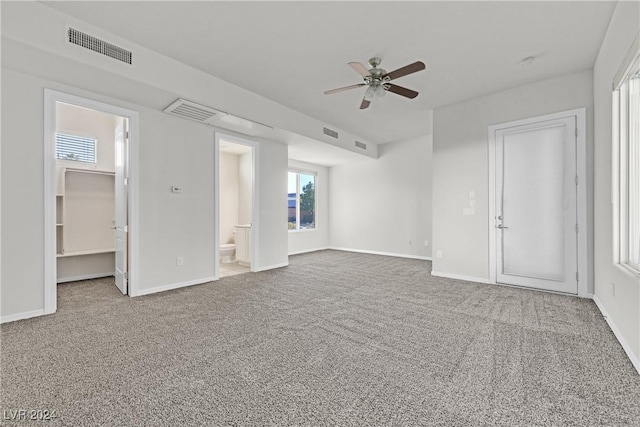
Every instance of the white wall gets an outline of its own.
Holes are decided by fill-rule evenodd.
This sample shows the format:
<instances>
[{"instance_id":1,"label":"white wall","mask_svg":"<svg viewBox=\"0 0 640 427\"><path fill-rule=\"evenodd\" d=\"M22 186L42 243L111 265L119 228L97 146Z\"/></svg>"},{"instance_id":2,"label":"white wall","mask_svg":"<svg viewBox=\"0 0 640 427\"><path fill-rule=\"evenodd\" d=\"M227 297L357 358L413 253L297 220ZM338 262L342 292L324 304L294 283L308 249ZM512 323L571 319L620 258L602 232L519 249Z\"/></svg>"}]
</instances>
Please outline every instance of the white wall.
<instances>
[{"instance_id":1,"label":"white wall","mask_svg":"<svg viewBox=\"0 0 640 427\"><path fill-rule=\"evenodd\" d=\"M250 152L238 156L238 167L237 171L238 191L237 195L238 199L238 207L237 224L247 224L252 223L252 183L253 177L252 166L252 153Z\"/></svg>"},{"instance_id":2,"label":"white wall","mask_svg":"<svg viewBox=\"0 0 640 427\"><path fill-rule=\"evenodd\" d=\"M432 160L432 135L420 137L379 146L379 159L369 160L331 167L329 174L330 184L330 216L331 220L330 246L336 248L387 253L415 257L427 258L431 256ZM429 241L429 246L424 245L425 241Z\"/></svg>"},{"instance_id":3,"label":"white wall","mask_svg":"<svg viewBox=\"0 0 640 427\"><path fill-rule=\"evenodd\" d=\"M316 197L316 228L312 230L288 231L288 247L290 255L300 253L324 249L328 248L329 244L329 190L330 186L329 179L329 168L319 165L289 159L288 165L291 170L315 172L317 175L315 191Z\"/></svg>"},{"instance_id":4,"label":"white wall","mask_svg":"<svg viewBox=\"0 0 640 427\"><path fill-rule=\"evenodd\" d=\"M220 152L220 168L219 172L220 186L220 217L219 221L220 239L219 244L233 243L233 233L238 222L238 201L239 197L238 188L238 155L224 152Z\"/></svg>"},{"instance_id":5,"label":"white wall","mask_svg":"<svg viewBox=\"0 0 640 427\"><path fill-rule=\"evenodd\" d=\"M463 276L485 281L489 279L488 180L488 126L505 122L583 107L587 108L587 126L588 192L587 201L589 208L588 216L590 265L592 266L593 242L592 226L593 222L593 131L593 81L591 70L559 77L515 88L440 108L434 111L433 164L433 252L442 251L442 258L433 258L433 271L444 274ZM475 216L462 216L463 208L468 206L470 190L475 193ZM594 288L589 284L589 293Z\"/></svg>"},{"instance_id":6,"label":"white wall","mask_svg":"<svg viewBox=\"0 0 640 427\"><path fill-rule=\"evenodd\" d=\"M259 234L258 241L252 243L258 245L259 251L258 259L252 259L252 267L259 271L288 265L287 216L287 146L283 144L268 143L258 138L257 152L258 164L258 171L256 179L257 203L259 207L258 230Z\"/></svg>"},{"instance_id":7,"label":"white wall","mask_svg":"<svg viewBox=\"0 0 640 427\"><path fill-rule=\"evenodd\" d=\"M619 340L626 343L626 348L632 359L635 359L636 368L640 371L640 285L640 277L632 275L615 264L613 260L613 220L611 199L612 177L611 163L612 133L612 110L611 95L613 78L640 29L640 2L619 2L616 8L594 67L594 91L595 113L594 133L595 137L595 296L600 306L605 311L609 321L617 331ZM616 284L614 297L612 290L612 283Z\"/></svg>"},{"instance_id":8,"label":"white wall","mask_svg":"<svg viewBox=\"0 0 640 427\"><path fill-rule=\"evenodd\" d=\"M115 135L116 117L110 114L62 103L58 103L56 109L56 131L63 133L67 133L78 136L92 137L97 139L96 148L96 154L97 164L91 164L83 162L66 161L58 160L58 165L77 168L88 168L101 170L115 172Z\"/></svg>"}]
</instances>

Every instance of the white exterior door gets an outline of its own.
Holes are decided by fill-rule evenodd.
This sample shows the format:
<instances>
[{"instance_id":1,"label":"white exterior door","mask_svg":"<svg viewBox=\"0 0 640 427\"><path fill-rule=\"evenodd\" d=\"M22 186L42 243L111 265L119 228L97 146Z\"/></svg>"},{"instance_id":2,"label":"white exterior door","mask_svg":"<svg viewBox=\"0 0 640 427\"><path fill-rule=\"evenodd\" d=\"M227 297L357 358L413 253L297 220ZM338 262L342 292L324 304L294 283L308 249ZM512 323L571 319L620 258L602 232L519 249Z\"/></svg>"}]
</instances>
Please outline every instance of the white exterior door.
<instances>
[{"instance_id":1,"label":"white exterior door","mask_svg":"<svg viewBox=\"0 0 640 427\"><path fill-rule=\"evenodd\" d=\"M576 118L573 116L496 130L496 193L495 219L497 275L497 282L574 294L578 291L577 241Z\"/></svg>"},{"instance_id":2,"label":"white exterior door","mask_svg":"<svg viewBox=\"0 0 640 427\"><path fill-rule=\"evenodd\" d=\"M126 128L127 120L118 117L119 121L115 131L115 183L116 217L115 268L115 282L117 287L123 294L127 294L128 282L127 278L128 258L127 254L128 244L127 234L128 232L127 197L128 193L127 188L127 133Z\"/></svg>"}]
</instances>

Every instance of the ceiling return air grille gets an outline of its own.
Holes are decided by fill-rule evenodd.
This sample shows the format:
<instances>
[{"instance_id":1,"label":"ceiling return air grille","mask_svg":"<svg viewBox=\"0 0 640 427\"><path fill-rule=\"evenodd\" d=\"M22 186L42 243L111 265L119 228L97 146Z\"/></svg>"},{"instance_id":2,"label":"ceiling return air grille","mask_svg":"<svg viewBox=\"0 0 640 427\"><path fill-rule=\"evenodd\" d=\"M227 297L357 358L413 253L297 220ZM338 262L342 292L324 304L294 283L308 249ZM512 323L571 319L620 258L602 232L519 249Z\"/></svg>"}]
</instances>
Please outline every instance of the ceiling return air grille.
<instances>
[{"instance_id":1,"label":"ceiling return air grille","mask_svg":"<svg viewBox=\"0 0 640 427\"><path fill-rule=\"evenodd\" d=\"M226 114L215 109L180 98L164 109L167 113L207 124L213 124L219 117L216 116L226 115Z\"/></svg>"},{"instance_id":2,"label":"ceiling return air grille","mask_svg":"<svg viewBox=\"0 0 640 427\"><path fill-rule=\"evenodd\" d=\"M85 48L130 65L132 64L132 52L130 51L90 35L73 28L68 28L67 33L68 42Z\"/></svg>"},{"instance_id":3,"label":"ceiling return air grille","mask_svg":"<svg viewBox=\"0 0 640 427\"><path fill-rule=\"evenodd\" d=\"M367 150L367 145L364 143L356 140L355 142L355 146L361 149Z\"/></svg>"},{"instance_id":4,"label":"ceiling return air grille","mask_svg":"<svg viewBox=\"0 0 640 427\"><path fill-rule=\"evenodd\" d=\"M163 110L164 112L187 119L214 126L232 130L241 133L252 136L262 135L274 129L267 125L217 110L210 107L187 100L179 98Z\"/></svg>"},{"instance_id":5,"label":"ceiling return air grille","mask_svg":"<svg viewBox=\"0 0 640 427\"><path fill-rule=\"evenodd\" d=\"M323 134L331 137L337 139L339 138L339 135L337 131L330 129L326 127L323 127Z\"/></svg>"}]
</instances>

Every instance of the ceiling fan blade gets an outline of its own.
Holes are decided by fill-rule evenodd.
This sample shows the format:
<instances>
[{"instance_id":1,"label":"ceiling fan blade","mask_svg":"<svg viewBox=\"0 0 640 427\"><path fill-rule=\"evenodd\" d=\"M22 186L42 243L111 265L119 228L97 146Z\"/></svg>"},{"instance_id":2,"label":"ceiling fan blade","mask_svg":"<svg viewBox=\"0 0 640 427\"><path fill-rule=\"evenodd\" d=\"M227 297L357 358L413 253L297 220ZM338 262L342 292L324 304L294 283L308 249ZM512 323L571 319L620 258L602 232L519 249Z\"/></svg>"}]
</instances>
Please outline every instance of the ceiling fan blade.
<instances>
[{"instance_id":1,"label":"ceiling fan blade","mask_svg":"<svg viewBox=\"0 0 640 427\"><path fill-rule=\"evenodd\" d=\"M362 64L358 62L349 62L348 65L350 66L363 77L367 77L371 75L368 69Z\"/></svg>"},{"instance_id":2,"label":"ceiling fan blade","mask_svg":"<svg viewBox=\"0 0 640 427\"><path fill-rule=\"evenodd\" d=\"M325 91L324 94L327 95L335 93L352 89L367 85L364 83L359 83L361 84L357 84L339 88L334 89Z\"/></svg>"},{"instance_id":3,"label":"ceiling fan blade","mask_svg":"<svg viewBox=\"0 0 640 427\"><path fill-rule=\"evenodd\" d=\"M386 74L383 78L388 77L388 80L393 80L425 69L425 65L422 61L418 61L413 63L395 70L390 72Z\"/></svg>"},{"instance_id":4,"label":"ceiling fan blade","mask_svg":"<svg viewBox=\"0 0 640 427\"><path fill-rule=\"evenodd\" d=\"M387 91L412 99L418 96L419 93L410 89L405 88L394 84L388 83L384 85L387 89Z\"/></svg>"},{"instance_id":5,"label":"ceiling fan blade","mask_svg":"<svg viewBox=\"0 0 640 427\"><path fill-rule=\"evenodd\" d=\"M364 109L368 108L370 104L370 101L364 98L363 98L362 102L360 106L361 111L363 109Z\"/></svg>"}]
</instances>

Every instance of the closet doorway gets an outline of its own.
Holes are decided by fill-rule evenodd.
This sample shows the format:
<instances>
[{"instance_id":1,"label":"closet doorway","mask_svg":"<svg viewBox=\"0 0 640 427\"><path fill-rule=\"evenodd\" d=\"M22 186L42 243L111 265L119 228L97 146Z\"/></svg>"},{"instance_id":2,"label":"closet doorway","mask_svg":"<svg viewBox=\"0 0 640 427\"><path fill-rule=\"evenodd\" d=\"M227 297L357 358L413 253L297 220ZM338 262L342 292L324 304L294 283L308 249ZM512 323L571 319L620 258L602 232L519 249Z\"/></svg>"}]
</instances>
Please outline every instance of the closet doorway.
<instances>
[{"instance_id":1,"label":"closet doorway","mask_svg":"<svg viewBox=\"0 0 640 427\"><path fill-rule=\"evenodd\" d=\"M123 295L135 295L130 273L134 268L130 254L134 243L131 235L132 209L132 160L133 130L138 114L115 106L48 90L45 97L45 298L45 310L49 313L56 311L56 284L99 278L112 277L113 283Z\"/></svg>"},{"instance_id":2,"label":"closet doorway","mask_svg":"<svg viewBox=\"0 0 640 427\"><path fill-rule=\"evenodd\" d=\"M257 148L252 141L230 136L216 134L215 147L216 159L215 163L216 177L216 219L215 223L216 237L215 257L214 264L216 278L231 276L255 271L257 250L256 239L257 233L256 192L255 185Z\"/></svg>"}]
</instances>

